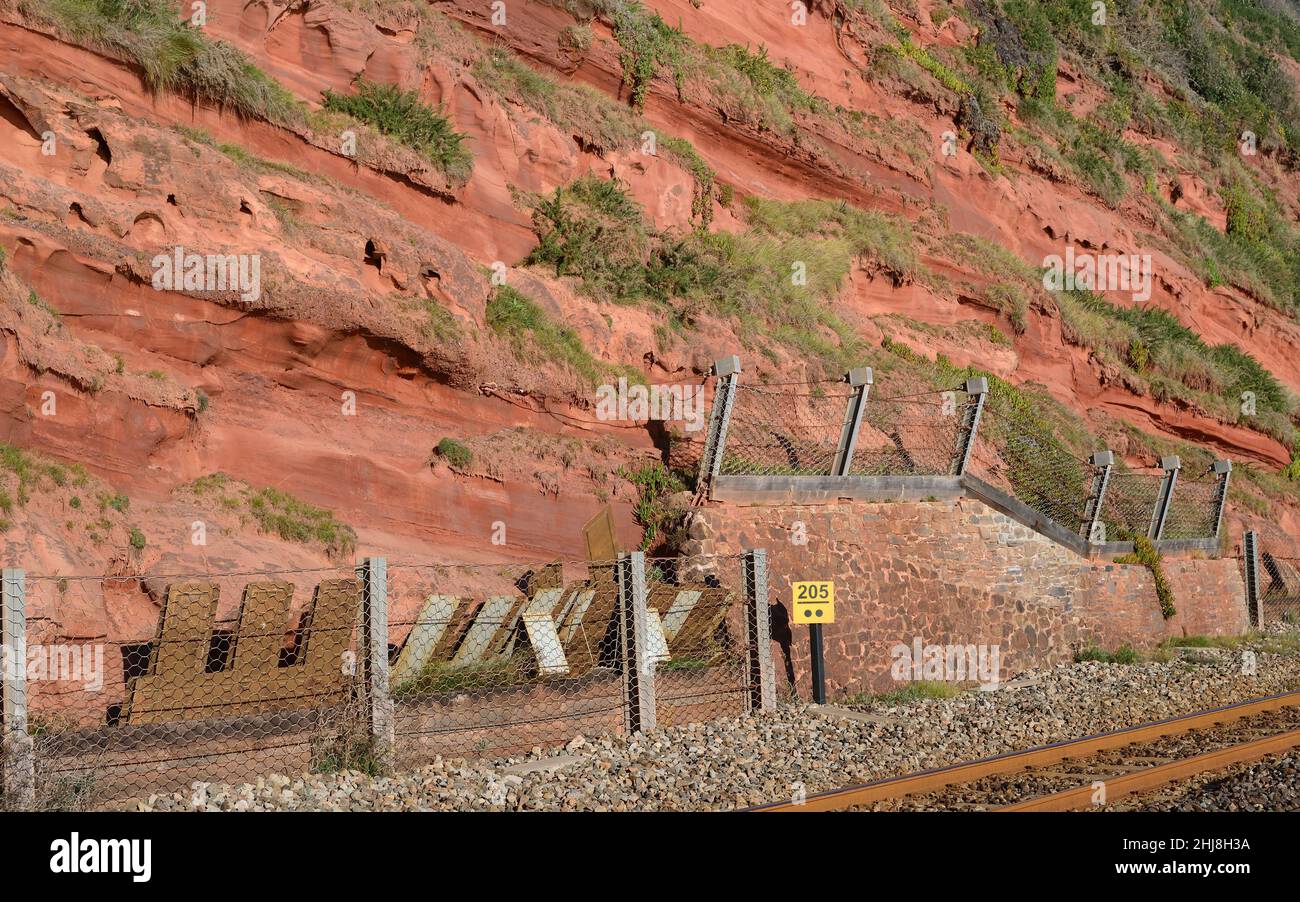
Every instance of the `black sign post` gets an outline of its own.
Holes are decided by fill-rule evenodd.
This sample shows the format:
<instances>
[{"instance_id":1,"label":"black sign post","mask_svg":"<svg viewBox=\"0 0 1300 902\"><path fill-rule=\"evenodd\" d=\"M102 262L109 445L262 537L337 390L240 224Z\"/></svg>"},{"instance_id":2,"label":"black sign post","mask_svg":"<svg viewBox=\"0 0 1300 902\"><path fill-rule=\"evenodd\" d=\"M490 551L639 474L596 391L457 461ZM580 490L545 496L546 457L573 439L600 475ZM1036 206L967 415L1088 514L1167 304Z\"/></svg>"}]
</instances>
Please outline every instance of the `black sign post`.
<instances>
[{"instance_id":1,"label":"black sign post","mask_svg":"<svg viewBox=\"0 0 1300 902\"><path fill-rule=\"evenodd\" d=\"M819 623L813 623L809 625L811 666L813 701L818 704L825 704L825 681L823 651L823 625Z\"/></svg>"}]
</instances>

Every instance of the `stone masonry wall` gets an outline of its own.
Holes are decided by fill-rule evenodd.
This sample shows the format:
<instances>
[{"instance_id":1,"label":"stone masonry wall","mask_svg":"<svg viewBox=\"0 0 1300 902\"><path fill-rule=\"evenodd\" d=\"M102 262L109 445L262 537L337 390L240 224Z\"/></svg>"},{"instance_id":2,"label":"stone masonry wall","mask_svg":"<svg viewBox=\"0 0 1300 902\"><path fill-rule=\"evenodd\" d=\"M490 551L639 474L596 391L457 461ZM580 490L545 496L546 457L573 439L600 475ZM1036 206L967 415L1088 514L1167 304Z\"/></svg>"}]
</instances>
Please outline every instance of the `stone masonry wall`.
<instances>
[{"instance_id":1,"label":"stone masonry wall","mask_svg":"<svg viewBox=\"0 0 1300 902\"><path fill-rule=\"evenodd\" d=\"M761 547L768 552L770 612L779 691L809 698L808 629L792 624L791 581L828 579L836 582L837 622L824 627L828 698L900 688L893 671L901 646L997 646L1000 678L1004 680L1028 668L1069 660L1079 648L1094 645L1110 651L1125 643L1148 648L1171 636L1242 633L1248 626L1243 585L1235 560L1165 560L1165 572L1175 592L1177 615L1166 621L1161 614L1152 575L1145 567L1085 559L978 501L963 499L948 501L885 503L844 502L822 505L770 507L710 506L692 513L687 554L730 553Z\"/></svg>"}]
</instances>

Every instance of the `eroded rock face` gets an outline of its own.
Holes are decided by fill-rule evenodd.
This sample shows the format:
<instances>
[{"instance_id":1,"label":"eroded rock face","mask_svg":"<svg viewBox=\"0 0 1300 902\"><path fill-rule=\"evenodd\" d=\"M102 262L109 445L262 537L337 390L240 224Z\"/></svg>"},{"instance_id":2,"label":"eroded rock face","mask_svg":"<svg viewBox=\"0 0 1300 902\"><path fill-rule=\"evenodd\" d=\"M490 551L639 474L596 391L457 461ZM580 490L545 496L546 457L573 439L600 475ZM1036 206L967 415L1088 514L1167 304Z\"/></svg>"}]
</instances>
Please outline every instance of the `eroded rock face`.
<instances>
[{"instance_id":1,"label":"eroded rock face","mask_svg":"<svg viewBox=\"0 0 1300 902\"><path fill-rule=\"evenodd\" d=\"M197 504L175 490L213 471L292 493L355 525L362 550L455 559L581 557L580 526L606 502L614 505L624 545L637 543L632 487L611 473L661 458L662 432L603 424L593 412L590 388L561 368L519 360L485 323L493 263L601 360L641 367L651 379L701 378L713 360L746 346L744 328L701 314L690 342L660 348L654 314L640 308L601 306L547 272L517 268L537 241L517 193L547 193L586 173L620 178L655 228L682 231L698 225L695 177L679 162L626 147L600 147L484 84L457 43L483 37L517 53L527 65L624 98L618 47L598 20L586 50L563 39L574 19L557 4L511 4L509 30L493 28L484 3L443 2L431 14L400 5L368 14L352 3L210 1L208 33L236 45L310 107L361 78L400 85L445 111L474 153L474 171L463 185L380 140L354 161L328 130L279 126L148 89L134 67L60 39L8 12L0 21L0 200L0 236L9 270L61 314L60 329L35 315L17 282L3 286L10 313L0 320L0 439L74 462L133 497L150 541L129 567L328 562L324 549L283 543L233 519L200 556L188 539ZM873 118L865 137L802 120L793 136L764 132L688 84L680 99L669 78L652 83L644 120L660 132L689 139L721 183L744 195L788 200L824 196L914 217L931 204L944 208L948 228L987 238L1032 263L1069 245L1116 253L1151 252L1159 274L1149 303L1174 312L1208 341L1241 343L1292 390L1300 390L1300 326L1233 285L1212 288L1148 241L1150 226L1125 202L1113 209L1045 172L1045 163L1006 158L1011 176L991 176L969 157L925 163L960 107L917 103L890 81L863 77L871 63L858 36L876 26L829 15L830 4L815 4L806 28L790 28L787 11L730 0L656 0L649 5L701 43L763 47L809 91ZM1002 344L880 324L897 313L923 326L975 322L1007 329L1005 316L955 288L897 279L861 262L834 301L869 345L888 334L921 352L983 367L1016 382L1036 382L1084 417L1100 411L1147 430L1275 468L1291 459L1281 442L1197 410L1136 395L1065 338L1056 311L1031 307L1015 340ZM262 278L256 298L233 291L154 290L154 259L178 247L201 253L259 254ZM37 554L48 571L120 567L113 552L57 536L40 516L27 516L5 533L7 561ZM555 453L506 449L491 473L459 472L429 457L443 436L472 441L516 430L535 436ZM1175 205L1221 224L1223 213L1202 177L1187 171L1164 189ZM971 27L954 16L935 27L924 2L911 26L920 45L970 43ZM938 244L927 265L966 284L988 279ZM803 362L784 350L765 357L754 349L755 372L803 373ZM454 17L466 28L430 45L421 16ZM743 229L737 209L708 198L714 231ZM560 461L565 441L597 447L580 466ZM486 544L496 522L508 524L508 545ZM45 391L58 397L58 416L40 414ZM143 606L130 615L131 632L150 620ZM110 629L101 611L84 630ZM41 152L50 132L60 150Z\"/></svg>"}]
</instances>

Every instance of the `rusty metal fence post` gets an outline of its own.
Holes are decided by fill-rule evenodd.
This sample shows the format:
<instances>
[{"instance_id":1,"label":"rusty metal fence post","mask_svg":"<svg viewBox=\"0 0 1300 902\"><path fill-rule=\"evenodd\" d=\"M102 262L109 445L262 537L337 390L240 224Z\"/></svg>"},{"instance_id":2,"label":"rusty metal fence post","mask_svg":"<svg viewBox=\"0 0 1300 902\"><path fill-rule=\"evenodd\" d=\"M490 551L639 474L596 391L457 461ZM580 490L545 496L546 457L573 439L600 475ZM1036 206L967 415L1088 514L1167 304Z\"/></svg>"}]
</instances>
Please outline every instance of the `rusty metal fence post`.
<instances>
[{"instance_id":1,"label":"rusty metal fence post","mask_svg":"<svg viewBox=\"0 0 1300 902\"><path fill-rule=\"evenodd\" d=\"M989 390L987 377L976 377L966 380L965 391L970 397L967 404L959 440L953 475L963 476L967 470L976 440L979 426Z\"/></svg>"},{"instance_id":2,"label":"rusty metal fence post","mask_svg":"<svg viewBox=\"0 0 1300 902\"><path fill-rule=\"evenodd\" d=\"M735 355L716 361L713 369L717 380L709 427L698 479L699 488L702 493L718 474L722 465L730 419L734 405L737 381L741 370L740 358Z\"/></svg>"},{"instance_id":3,"label":"rusty metal fence post","mask_svg":"<svg viewBox=\"0 0 1300 902\"><path fill-rule=\"evenodd\" d=\"M1083 521L1083 538L1090 544L1101 544L1106 541L1105 530L1101 517L1106 494L1114 464L1114 455L1112 451L1107 450L1094 453L1089 460L1096 469L1092 483Z\"/></svg>"},{"instance_id":4,"label":"rusty metal fence post","mask_svg":"<svg viewBox=\"0 0 1300 902\"><path fill-rule=\"evenodd\" d=\"M1258 628L1263 627L1262 593L1260 582L1261 565L1258 535L1255 530L1247 530L1243 536L1244 573L1248 616L1251 626Z\"/></svg>"},{"instance_id":5,"label":"rusty metal fence post","mask_svg":"<svg viewBox=\"0 0 1300 902\"><path fill-rule=\"evenodd\" d=\"M1160 464L1165 473L1153 511L1148 536L1152 541L1159 541L1163 533L1176 487L1178 475L1181 468L1181 461L1178 455L1162 456Z\"/></svg>"},{"instance_id":6,"label":"rusty metal fence post","mask_svg":"<svg viewBox=\"0 0 1300 902\"><path fill-rule=\"evenodd\" d=\"M374 756L383 763L388 761L394 748L395 739L394 709L389 686L387 561L382 557L367 557L356 567L356 573L362 584L362 599L360 649L364 719Z\"/></svg>"},{"instance_id":7,"label":"rusty metal fence post","mask_svg":"<svg viewBox=\"0 0 1300 902\"><path fill-rule=\"evenodd\" d=\"M771 652L767 565L765 549L756 549L746 552L742 564L743 579L746 608L746 638L749 666L749 691L747 695L747 710L752 711L773 711L776 705L775 671Z\"/></svg>"},{"instance_id":8,"label":"rusty metal fence post","mask_svg":"<svg viewBox=\"0 0 1300 902\"><path fill-rule=\"evenodd\" d=\"M843 476L850 472L853 456L859 433L869 391L873 382L873 372L871 367L862 367L851 370L845 378L854 391L846 408L844 424L830 475Z\"/></svg>"},{"instance_id":9,"label":"rusty metal fence post","mask_svg":"<svg viewBox=\"0 0 1300 902\"><path fill-rule=\"evenodd\" d=\"M0 691L3 695L1 734L3 745L3 808L22 809L33 807L35 799L35 766L33 741L28 731L26 664L27 658L26 629L26 593L25 572L20 569L5 568L1 578L0 631L2 642L0 649Z\"/></svg>"}]
</instances>

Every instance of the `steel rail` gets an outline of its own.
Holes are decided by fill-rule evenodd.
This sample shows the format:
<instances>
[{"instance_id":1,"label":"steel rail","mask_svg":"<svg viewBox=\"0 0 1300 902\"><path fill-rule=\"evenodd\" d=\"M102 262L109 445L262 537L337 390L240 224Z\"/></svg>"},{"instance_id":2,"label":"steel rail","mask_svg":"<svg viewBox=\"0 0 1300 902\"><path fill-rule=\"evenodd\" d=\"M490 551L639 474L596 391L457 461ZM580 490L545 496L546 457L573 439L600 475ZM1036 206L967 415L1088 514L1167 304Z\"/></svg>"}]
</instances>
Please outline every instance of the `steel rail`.
<instances>
[{"instance_id":1,"label":"steel rail","mask_svg":"<svg viewBox=\"0 0 1300 902\"><path fill-rule=\"evenodd\" d=\"M1221 770L1236 764L1253 762L1300 746L1300 729L1241 743L1165 764L1141 769L1103 781L1106 803L1133 794L1145 792L1201 774ZM1071 811L1092 807L1095 791L1091 783L1058 792L991 809L995 811Z\"/></svg>"},{"instance_id":2,"label":"steel rail","mask_svg":"<svg viewBox=\"0 0 1300 902\"><path fill-rule=\"evenodd\" d=\"M1289 692L1077 739L999 755L970 762L911 773L809 795L805 799L763 804L741 810L759 812L825 811L840 810L879 801L926 793L992 776L1014 773L1059 762L1067 759L1087 757L1101 752L1189 732L1287 707L1300 705L1300 690Z\"/></svg>"}]
</instances>

